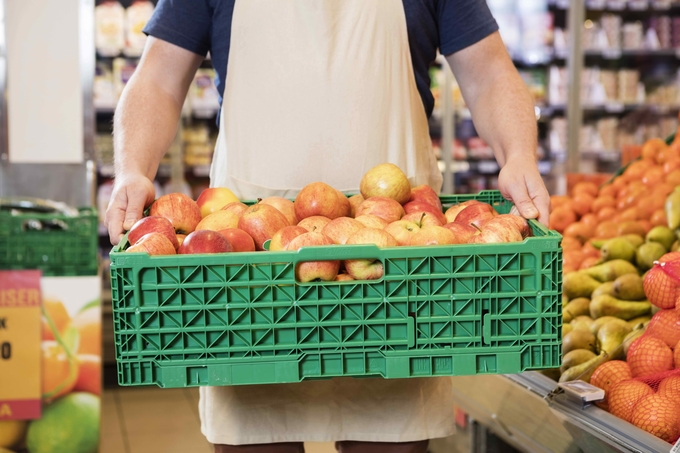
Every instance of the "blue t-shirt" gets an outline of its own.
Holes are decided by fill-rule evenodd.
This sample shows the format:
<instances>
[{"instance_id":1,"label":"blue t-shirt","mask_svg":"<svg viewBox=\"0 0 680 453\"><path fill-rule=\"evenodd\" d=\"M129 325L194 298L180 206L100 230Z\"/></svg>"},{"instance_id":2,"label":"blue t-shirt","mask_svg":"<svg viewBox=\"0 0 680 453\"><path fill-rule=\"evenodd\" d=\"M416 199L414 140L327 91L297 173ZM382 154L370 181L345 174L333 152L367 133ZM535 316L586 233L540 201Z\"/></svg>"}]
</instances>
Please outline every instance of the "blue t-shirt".
<instances>
[{"instance_id":1,"label":"blue t-shirt","mask_svg":"<svg viewBox=\"0 0 680 453\"><path fill-rule=\"evenodd\" d=\"M412 63L417 86L429 118L435 103L430 88L429 68L436 56L437 49L447 56L474 44L499 29L490 11L485 0L402 0L405 12ZM228 62L232 20L235 0L160 0L153 15L143 32L203 56L210 50L213 65L217 72L216 83L220 96L223 95Z\"/></svg>"}]
</instances>

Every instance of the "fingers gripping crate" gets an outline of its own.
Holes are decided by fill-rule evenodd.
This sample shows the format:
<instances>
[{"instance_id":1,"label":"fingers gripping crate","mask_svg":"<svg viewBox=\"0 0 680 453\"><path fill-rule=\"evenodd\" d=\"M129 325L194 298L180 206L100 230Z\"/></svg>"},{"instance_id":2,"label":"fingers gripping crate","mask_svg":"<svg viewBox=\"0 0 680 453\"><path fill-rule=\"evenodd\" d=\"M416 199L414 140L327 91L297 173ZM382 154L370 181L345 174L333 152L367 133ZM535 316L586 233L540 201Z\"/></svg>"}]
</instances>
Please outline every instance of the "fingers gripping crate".
<instances>
[{"instance_id":1,"label":"fingers gripping crate","mask_svg":"<svg viewBox=\"0 0 680 453\"><path fill-rule=\"evenodd\" d=\"M519 372L561 365L561 237L532 221L534 236L521 243L416 247L333 246L308 248L295 252L261 252L213 255L155 256L122 253L114 249L111 268L114 328L120 385L156 384L162 387L280 383L341 376L397 378ZM385 273L382 280L296 284L295 264L309 260L378 258L384 263ZM509 212L511 205L496 192L483 192L476 196L442 197L444 204L475 198L493 204L499 212Z\"/></svg>"}]
</instances>

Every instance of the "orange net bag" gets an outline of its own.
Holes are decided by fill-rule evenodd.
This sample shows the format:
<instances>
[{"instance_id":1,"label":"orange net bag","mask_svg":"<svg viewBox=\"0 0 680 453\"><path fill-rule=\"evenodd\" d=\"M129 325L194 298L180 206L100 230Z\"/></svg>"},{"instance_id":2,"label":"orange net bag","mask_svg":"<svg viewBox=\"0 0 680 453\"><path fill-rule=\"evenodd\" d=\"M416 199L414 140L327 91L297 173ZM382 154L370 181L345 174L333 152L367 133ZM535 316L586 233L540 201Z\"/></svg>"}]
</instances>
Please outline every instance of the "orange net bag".
<instances>
[{"instance_id":1,"label":"orange net bag","mask_svg":"<svg viewBox=\"0 0 680 453\"><path fill-rule=\"evenodd\" d=\"M680 297L680 253L675 252L664 255L648 272L643 281L644 291L649 301L654 305L663 309L670 309L674 308L678 305Z\"/></svg>"}]
</instances>

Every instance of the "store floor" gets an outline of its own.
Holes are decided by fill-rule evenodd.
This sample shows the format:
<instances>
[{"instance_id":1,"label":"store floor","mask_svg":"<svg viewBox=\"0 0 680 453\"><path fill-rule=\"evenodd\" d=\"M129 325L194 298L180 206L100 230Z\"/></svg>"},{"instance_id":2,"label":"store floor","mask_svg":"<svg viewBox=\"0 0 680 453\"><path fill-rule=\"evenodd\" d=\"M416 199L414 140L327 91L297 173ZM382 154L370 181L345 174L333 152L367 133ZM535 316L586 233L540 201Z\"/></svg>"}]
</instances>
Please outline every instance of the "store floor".
<instances>
[{"instance_id":1,"label":"store floor","mask_svg":"<svg viewBox=\"0 0 680 453\"><path fill-rule=\"evenodd\" d=\"M149 387L136 389L106 389L103 394L101 448L100 453L211 453L212 449L200 431L200 425L198 413L198 389L162 389ZM431 453L460 453L469 451L467 445L467 437L461 432L457 436L432 442ZM333 443L311 443L306 445L306 453L334 453Z\"/></svg>"}]
</instances>

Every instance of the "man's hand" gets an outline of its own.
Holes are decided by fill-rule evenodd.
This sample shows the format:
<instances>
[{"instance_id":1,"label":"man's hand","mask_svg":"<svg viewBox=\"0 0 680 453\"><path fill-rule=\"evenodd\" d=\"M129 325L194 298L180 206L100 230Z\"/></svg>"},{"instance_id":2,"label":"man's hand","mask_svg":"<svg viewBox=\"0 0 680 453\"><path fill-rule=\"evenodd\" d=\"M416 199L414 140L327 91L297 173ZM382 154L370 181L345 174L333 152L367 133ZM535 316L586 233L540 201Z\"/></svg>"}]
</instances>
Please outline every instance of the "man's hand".
<instances>
[{"instance_id":1,"label":"man's hand","mask_svg":"<svg viewBox=\"0 0 680 453\"><path fill-rule=\"evenodd\" d=\"M119 244L124 232L129 230L135 223L143 217L144 209L154 201L155 197L155 190L152 182L145 175L126 175L116 179L110 203L107 209L105 220L106 225L112 245Z\"/></svg>"},{"instance_id":2,"label":"man's hand","mask_svg":"<svg viewBox=\"0 0 680 453\"><path fill-rule=\"evenodd\" d=\"M498 183L502 195L507 199L514 203L513 213L516 213L528 219L537 219L543 224L547 226L550 212L550 198L540 174L534 162L523 162L517 159L510 159L500 171Z\"/></svg>"}]
</instances>

